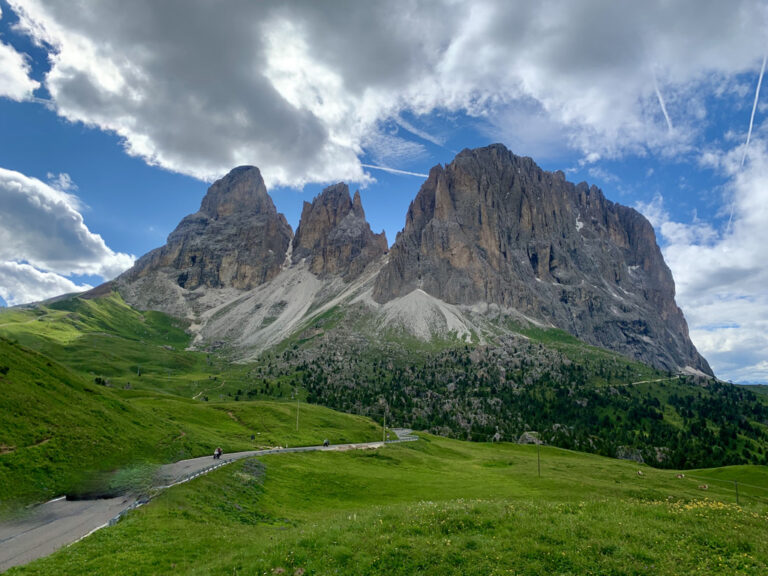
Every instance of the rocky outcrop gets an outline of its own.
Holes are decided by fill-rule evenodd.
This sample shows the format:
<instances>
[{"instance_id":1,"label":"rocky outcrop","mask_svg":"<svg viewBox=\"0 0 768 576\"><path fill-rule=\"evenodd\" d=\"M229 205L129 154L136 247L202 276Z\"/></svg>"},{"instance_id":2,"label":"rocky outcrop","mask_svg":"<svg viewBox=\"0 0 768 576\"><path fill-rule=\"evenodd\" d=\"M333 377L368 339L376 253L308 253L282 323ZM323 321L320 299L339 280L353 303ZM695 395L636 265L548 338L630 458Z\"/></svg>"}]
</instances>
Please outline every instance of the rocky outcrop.
<instances>
[{"instance_id":1,"label":"rocky outcrop","mask_svg":"<svg viewBox=\"0 0 768 576\"><path fill-rule=\"evenodd\" d=\"M366 220L362 206L359 192L355 192L354 199L350 197L348 186L343 182L326 188L312 203L304 202L300 223L293 240L292 259L294 263L307 259L310 271L319 276L336 275L349 279L358 276L369 263L386 253L388 246L385 234L374 234Z\"/></svg>"},{"instance_id":2,"label":"rocky outcrop","mask_svg":"<svg viewBox=\"0 0 768 576\"><path fill-rule=\"evenodd\" d=\"M133 283L157 271L170 275L179 287L190 291L199 287L218 288L229 287L241 290L247 290L271 280L279 273L292 238L292 231L284 216L278 213L267 191L259 170L251 165L234 169L210 187L197 213L185 217L168 238L166 245L152 251L140 258L135 265L118 279L118 284Z\"/></svg>"},{"instance_id":3,"label":"rocky outcrop","mask_svg":"<svg viewBox=\"0 0 768 576\"><path fill-rule=\"evenodd\" d=\"M608 201L597 187L567 182L562 172L544 172L529 158L517 157L500 144L461 152L450 165L434 167L408 210L404 231L400 232L374 287L373 296L380 304L420 289L451 304L494 304L515 310L569 332L587 342L613 350L664 369L693 368L711 374L711 370L690 341L686 322L674 299L674 282L658 247L651 224L635 210Z\"/></svg>"}]
</instances>

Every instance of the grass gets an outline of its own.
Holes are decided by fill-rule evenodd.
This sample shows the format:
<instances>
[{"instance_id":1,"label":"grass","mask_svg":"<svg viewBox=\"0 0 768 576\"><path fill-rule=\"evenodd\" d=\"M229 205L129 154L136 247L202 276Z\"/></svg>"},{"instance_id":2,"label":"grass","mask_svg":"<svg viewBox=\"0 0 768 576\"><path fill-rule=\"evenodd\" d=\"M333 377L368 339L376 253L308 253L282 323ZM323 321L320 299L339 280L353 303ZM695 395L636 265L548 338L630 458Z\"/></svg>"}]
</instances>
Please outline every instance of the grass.
<instances>
[{"instance_id":1,"label":"grass","mask_svg":"<svg viewBox=\"0 0 768 576\"><path fill-rule=\"evenodd\" d=\"M732 491L714 485L704 492L697 482L663 471L614 460L545 447L541 448L541 478L537 471L537 449L533 446L477 444L425 436L419 443L392 445L378 451L276 455L234 464L164 493L149 505L128 514L120 523L48 558L8 573L19 574L383 574L765 574L768 569L768 508L760 500L745 498L740 507L732 502ZM764 484L768 477L766 467L738 467L721 471L698 471L702 474L735 476Z\"/></svg>"},{"instance_id":2,"label":"grass","mask_svg":"<svg viewBox=\"0 0 768 576\"><path fill-rule=\"evenodd\" d=\"M681 473L542 446L540 477L536 446L468 443L424 435L419 443L391 445L379 451L277 455L237 463L160 494L151 504L128 514L118 525L11 574L442 574L766 574L768 565L768 467L737 466ZM381 439L381 428L369 420L301 403L299 431L289 378L266 367L257 379L253 367L228 364L225 358L186 350L190 340L184 323L161 314L134 310L115 293L98 300L69 299L32 309L13 309L0 312L0 513L20 503L50 498L67 492L146 488L156 464L210 453L219 444L227 452L280 445L289 446ZM684 422L667 403L673 395L699 396L701 391L672 381L654 381L666 375L583 343L560 330L520 329L537 344L557 350L591 372L590 386L655 380L629 387L633 395L660 399L666 419L679 428ZM414 358L452 348L469 349L453 339L424 343L395 332L381 335L383 345L406 350ZM333 329L344 316L336 307L320 316L306 333ZM304 332L277 348L288 352L303 345ZM257 388L259 401L240 401ZM285 401L263 399L280 395Z\"/></svg>"},{"instance_id":3,"label":"grass","mask_svg":"<svg viewBox=\"0 0 768 576\"><path fill-rule=\"evenodd\" d=\"M617 353L594 346L588 345L567 332L556 328L542 328L534 326L524 327L518 327L513 322L508 325L533 341L552 349L558 350L564 354L573 362L593 371L595 374L592 379L593 383L603 385L617 383L611 379L598 376L601 370L607 368L620 375L624 382L651 380L663 378L665 374L647 365L629 359Z\"/></svg>"},{"instance_id":4,"label":"grass","mask_svg":"<svg viewBox=\"0 0 768 576\"><path fill-rule=\"evenodd\" d=\"M620 574L766 574L768 563L768 467L743 466L676 472L542 446L540 477L537 446L470 443L423 435L421 442L388 446L383 450L278 455L233 464L165 492L149 504L130 513L115 526L9 574ZM183 323L158 313L136 311L114 294L96 301L70 299L33 309L0 312L0 513L17 503L46 499L68 491L146 487L155 464L209 453L220 444L227 452L279 445L288 446L381 439L381 428L369 420L302 403L296 431L296 408L287 379L267 373L256 379L252 367L228 364L224 358L185 350L190 342ZM663 374L577 341L561 331L529 329L526 335L580 363L601 367L605 375L589 382L598 385L662 378ZM397 334L384 334L384 342L413 350L413 357L463 344L446 340L419 345ZM674 381L634 384L631 393L667 400L681 388ZM271 380L269 393L287 400L233 401ZM341 318L339 308L324 313L314 328L332 329ZM668 406L664 414L676 425L680 420ZM282 344L285 351L301 344L297 338Z\"/></svg>"},{"instance_id":5,"label":"grass","mask_svg":"<svg viewBox=\"0 0 768 576\"><path fill-rule=\"evenodd\" d=\"M218 356L187 350L191 340L185 322L157 312L136 310L124 302L117 292L108 296L91 300L72 298L34 308L8 309L0 311L0 335L54 358L91 380L98 378L108 381L112 386L159 391L190 397L210 390L225 396L248 383L248 367L235 365Z\"/></svg>"},{"instance_id":6,"label":"grass","mask_svg":"<svg viewBox=\"0 0 768 576\"><path fill-rule=\"evenodd\" d=\"M300 405L300 428L296 431L296 403L275 401L253 402L205 402L144 390L122 390L96 384L51 358L0 337L0 415L0 512L15 503L41 500L77 489L97 472L113 471L146 463L160 463L207 454L219 445L230 451L282 445L319 444L326 437L334 442L372 440L380 438L382 430L366 419L307 404Z\"/></svg>"}]
</instances>

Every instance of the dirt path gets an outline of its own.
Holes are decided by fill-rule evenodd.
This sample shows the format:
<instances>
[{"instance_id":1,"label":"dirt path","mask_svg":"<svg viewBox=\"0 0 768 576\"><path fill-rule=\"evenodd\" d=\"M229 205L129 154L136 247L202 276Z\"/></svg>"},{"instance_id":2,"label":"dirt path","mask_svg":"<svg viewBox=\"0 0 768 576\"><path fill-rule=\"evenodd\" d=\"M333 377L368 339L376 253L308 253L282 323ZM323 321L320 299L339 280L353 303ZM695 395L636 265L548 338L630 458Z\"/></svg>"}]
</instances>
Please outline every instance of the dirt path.
<instances>
[{"instance_id":1,"label":"dirt path","mask_svg":"<svg viewBox=\"0 0 768 576\"><path fill-rule=\"evenodd\" d=\"M122 513L140 504L133 495L116 498L86 501L67 501L62 497L37 506L24 518L0 524L0 572L51 554L61 547L71 544L116 521ZM220 460L214 460L211 455L160 466L155 487L161 490L180 484L220 467L244 458L274 454L317 451L339 451L381 448L386 443L380 442L355 443L325 446L313 446L246 451L223 455ZM398 433L398 439L391 442L411 441L419 439L409 435L402 436Z\"/></svg>"},{"instance_id":2,"label":"dirt path","mask_svg":"<svg viewBox=\"0 0 768 576\"><path fill-rule=\"evenodd\" d=\"M197 400L200 396L206 393L211 392L215 390L223 388L223 387L225 383L223 380L219 385L208 389L204 389L199 392L194 396L193 395L193 400Z\"/></svg>"}]
</instances>

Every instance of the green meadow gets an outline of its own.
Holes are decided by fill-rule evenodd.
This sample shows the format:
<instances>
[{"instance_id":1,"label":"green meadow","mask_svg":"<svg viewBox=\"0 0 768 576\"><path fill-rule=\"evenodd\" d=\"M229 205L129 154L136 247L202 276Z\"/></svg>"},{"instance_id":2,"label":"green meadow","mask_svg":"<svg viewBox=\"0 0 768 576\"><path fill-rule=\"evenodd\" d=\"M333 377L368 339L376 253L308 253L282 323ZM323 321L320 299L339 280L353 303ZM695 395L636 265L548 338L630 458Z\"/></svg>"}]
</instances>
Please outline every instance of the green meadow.
<instances>
[{"instance_id":1,"label":"green meadow","mask_svg":"<svg viewBox=\"0 0 768 576\"><path fill-rule=\"evenodd\" d=\"M19 503L44 500L90 485L94 475L133 467L159 464L212 453L215 446L225 446L228 451L284 446L319 444L325 437L335 443L381 439L381 428L369 420L304 403L270 401L248 402L209 402L146 390L124 390L98 384L50 358L14 342L0 338L0 508L5 511ZM300 418L298 431L296 425L297 408Z\"/></svg>"},{"instance_id":2,"label":"green meadow","mask_svg":"<svg viewBox=\"0 0 768 576\"><path fill-rule=\"evenodd\" d=\"M13 575L114 574L464 574L767 574L768 568L768 492L768 467L753 466L695 472L697 477L711 476L706 491L701 480L616 460L546 447L472 443L422 435L418 442L390 445L378 450L275 455L232 464L186 484L167 490L147 505L127 514L119 523L45 559L8 572ZM731 478L748 478L755 487L744 490L737 506L733 489Z\"/></svg>"},{"instance_id":3,"label":"green meadow","mask_svg":"<svg viewBox=\"0 0 768 576\"><path fill-rule=\"evenodd\" d=\"M243 385L246 375L245 367L230 364L220 357L186 350L190 342L186 322L157 312L136 310L127 305L116 292L97 299L71 298L30 308L17 308L0 311L0 335L54 358L89 379L108 383L111 387L150 390L192 397L198 395L216 399L221 394Z\"/></svg>"},{"instance_id":4,"label":"green meadow","mask_svg":"<svg viewBox=\"0 0 768 576\"><path fill-rule=\"evenodd\" d=\"M150 503L126 514L118 524L8 574L463 574L767 574L768 570L768 467L755 465L676 471L551 447L459 441L420 433L420 440L373 450L272 455L238 462L158 494ZM0 514L17 514L21 506L66 494L144 488L154 466L210 453L218 445L228 452L260 448L378 440L382 437L381 423L305 402L312 390L298 382L294 367L281 367L292 346L256 367L230 363L225 355L191 351L185 322L160 314L134 310L115 293L97 300L71 298L31 308L0 311ZM686 445L686 452L722 450L754 460L766 456L763 429L745 417L740 388L698 387L583 345L563 333L531 332L528 336L605 377L581 389L593 410L604 394L617 398L595 413L595 426L611 428L636 411L640 423L635 436L648 441L664 422L669 433L696 428L699 444ZM364 413L368 400L343 386L334 392ZM751 418L761 419L762 403L748 399ZM454 354L457 367L470 352L462 345ZM619 400L627 405L627 414L614 410Z\"/></svg>"}]
</instances>

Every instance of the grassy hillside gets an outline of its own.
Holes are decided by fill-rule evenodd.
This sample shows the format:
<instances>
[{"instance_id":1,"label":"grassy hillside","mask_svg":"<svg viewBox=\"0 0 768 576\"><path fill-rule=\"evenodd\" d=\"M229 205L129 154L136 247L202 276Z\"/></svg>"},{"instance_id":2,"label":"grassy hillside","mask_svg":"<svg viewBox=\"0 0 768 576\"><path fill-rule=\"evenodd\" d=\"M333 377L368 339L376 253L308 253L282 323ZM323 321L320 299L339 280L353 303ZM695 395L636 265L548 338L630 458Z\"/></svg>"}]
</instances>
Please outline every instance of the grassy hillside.
<instances>
[{"instance_id":1,"label":"grassy hillside","mask_svg":"<svg viewBox=\"0 0 768 576\"><path fill-rule=\"evenodd\" d=\"M658 467L685 468L768 462L768 397L750 389L704 379L678 378L615 354L583 343L563 331L524 326L501 319L485 346L448 337L426 343L391 329L380 332L360 306L333 307L307 324L302 330L250 365L231 364L223 354L188 351L189 339L185 323L159 313L135 311L115 293L93 300L72 298L34 308L0 311L0 332L56 359L92 383L108 383L110 388L163 392L200 400L221 401L288 399L298 393L302 399L341 410L436 433L463 439L517 441L522 435L535 436L553 445L606 455L641 459Z\"/></svg>"},{"instance_id":2,"label":"grassy hillside","mask_svg":"<svg viewBox=\"0 0 768 576\"><path fill-rule=\"evenodd\" d=\"M235 402L205 402L147 391L114 389L94 382L42 354L0 337L0 416L0 510L12 500L41 500L75 489L98 471L107 471L144 462L158 463L207 454L220 444L228 451L278 445L318 444L325 436L335 442L381 438L380 429L365 419L338 413L316 406L302 404L299 432L295 431L296 403L274 402L243 403Z\"/></svg>"},{"instance_id":3,"label":"grassy hillside","mask_svg":"<svg viewBox=\"0 0 768 576\"><path fill-rule=\"evenodd\" d=\"M738 506L732 489L711 484L703 491L701 481L630 463L551 448L541 448L541 476L538 472L536 446L469 443L427 436L417 443L392 445L377 451L278 455L237 463L168 491L148 505L130 513L120 523L50 557L8 574L119 574L421 574L765 574L768 570L768 493L756 488L743 492ZM742 467L696 473L749 479L757 485L767 485L768 468Z\"/></svg>"},{"instance_id":4,"label":"grassy hillside","mask_svg":"<svg viewBox=\"0 0 768 576\"><path fill-rule=\"evenodd\" d=\"M173 393L189 397L208 394L212 399L243 386L247 371L245 367L228 363L219 356L185 350L190 342L186 322L152 311L138 311L128 305L114 292L105 297L94 299L71 298L30 308L15 308L0 311L0 334L56 359L92 380L98 378L108 381L113 387L154 390Z\"/></svg>"},{"instance_id":5,"label":"grassy hillside","mask_svg":"<svg viewBox=\"0 0 768 576\"><path fill-rule=\"evenodd\" d=\"M224 357L185 350L190 342L183 323L161 314L135 311L114 294L97 300L68 299L42 307L0 312L0 511L19 501L41 500L86 487L97 474L208 454L219 444L229 451L262 447L380 439L382 429L369 420L304 403L305 399L371 417L474 440L513 439L525 431L550 443L611 455L641 456L656 466L683 467L766 461L766 397L737 386L674 377L581 343L561 332L528 329L485 346L450 340L422 344L390 332L381 340L349 339L347 319L336 309L252 366L230 365ZM424 434L419 443L391 445L379 451L277 455L234 464L168 491L115 526L11 574L329 574L768 574L768 467L732 466L679 472L542 446L540 477L537 446L461 442ZM298 432L294 391L302 400Z\"/></svg>"}]
</instances>

